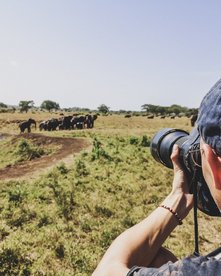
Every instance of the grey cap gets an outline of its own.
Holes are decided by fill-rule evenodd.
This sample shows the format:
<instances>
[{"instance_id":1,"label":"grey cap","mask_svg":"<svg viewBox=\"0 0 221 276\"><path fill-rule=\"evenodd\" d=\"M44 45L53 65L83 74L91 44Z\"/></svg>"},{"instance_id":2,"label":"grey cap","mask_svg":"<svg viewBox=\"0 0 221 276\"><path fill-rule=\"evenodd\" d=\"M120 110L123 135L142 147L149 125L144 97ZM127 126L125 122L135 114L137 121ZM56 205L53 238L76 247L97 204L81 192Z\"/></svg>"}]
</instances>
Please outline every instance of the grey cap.
<instances>
[{"instance_id":1,"label":"grey cap","mask_svg":"<svg viewBox=\"0 0 221 276\"><path fill-rule=\"evenodd\" d=\"M202 101L199 108L199 112L197 122L199 132L205 143L211 146L220 157L221 155L221 78L209 91L205 96Z\"/></svg>"}]
</instances>

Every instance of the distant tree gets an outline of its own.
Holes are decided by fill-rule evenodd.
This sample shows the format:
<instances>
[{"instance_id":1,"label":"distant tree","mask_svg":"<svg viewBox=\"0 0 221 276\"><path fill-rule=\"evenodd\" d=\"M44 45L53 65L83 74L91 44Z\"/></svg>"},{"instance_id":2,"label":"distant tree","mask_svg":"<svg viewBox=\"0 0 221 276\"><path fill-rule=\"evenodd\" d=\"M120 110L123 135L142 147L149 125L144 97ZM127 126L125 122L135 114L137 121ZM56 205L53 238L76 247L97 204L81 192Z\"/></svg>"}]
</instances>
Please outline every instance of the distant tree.
<instances>
[{"instance_id":1,"label":"distant tree","mask_svg":"<svg viewBox=\"0 0 221 276\"><path fill-rule=\"evenodd\" d=\"M128 111L124 110L121 109L117 112L121 114L122 113L128 113L126 112Z\"/></svg>"},{"instance_id":2,"label":"distant tree","mask_svg":"<svg viewBox=\"0 0 221 276\"><path fill-rule=\"evenodd\" d=\"M179 105L174 104L169 107L168 108L168 113L175 113L176 115L182 112L186 113L185 112L187 111L187 108L185 107L183 107Z\"/></svg>"},{"instance_id":3,"label":"distant tree","mask_svg":"<svg viewBox=\"0 0 221 276\"><path fill-rule=\"evenodd\" d=\"M186 111L188 112L185 112L185 113L187 117L192 117L190 116L198 114L198 108L191 108Z\"/></svg>"},{"instance_id":4,"label":"distant tree","mask_svg":"<svg viewBox=\"0 0 221 276\"><path fill-rule=\"evenodd\" d=\"M141 106L141 109L146 111L147 112L155 114L159 114L160 113L161 115L166 114L175 113L176 115L182 112L185 113L189 110L188 109L187 107L183 107L179 105L174 104L168 107L164 106L161 106L149 104L145 104Z\"/></svg>"},{"instance_id":5,"label":"distant tree","mask_svg":"<svg viewBox=\"0 0 221 276\"><path fill-rule=\"evenodd\" d=\"M161 115L165 115L163 114L167 113L167 107L163 106L156 106L156 111L157 115L159 112Z\"/></svg>"},{"instance_id":6,"label":"distant tree","mask_svg":"<svg viewBox=\"0 0 221 276\"><path fill-rule=\"evenodd\" d=\"M63 108L63 111L68 112L72 112L79 111L85 113L85 112L90 113L91 111L91 109L82 107L70 107L66 108Z\"/></svg>"},{"instance_id":7,"label":"distant tree","mask_svg":"<svg viewBox=\"0 0 221 276\"><path fill-rule=\"evenodd\" d=\"M34 105L34 101L32 100L30 101L21 101L19 102L20 112L24 112L25 111L27 113L29 109L33 107Z\"/></svg>"},{"instance_id":8,"label":"distant tree","mask_svg":"<svg viewBox=\"0 0 221 276\"><path fill-rule=\"evenodd\" d=\"M49 100L44 100L46 101L43 101L40 107L40 108L48 110L49 112L53 109L57 110L61 108L60 107L59 104L53 101Z\"/></svg>"},{"instance_id":9,"label":"distant tree","mask_svg":"<svg viewBox=\"0 0 221 276\"><path fill-rule=\"evenodd\" d=\"M110 108L105 105L106 104L102 104L97 108L99 112L106 114L109 112Z\"/></svg>"},{"instance_id":10,"label":"distant tree","mask_svg":"<svg viewBox=\"0 0 221 276\"><path fill-rule=\"evenodd\" d=\"M148 114L148 112L156 114L158 113L158 110L159 106L150 104L145 104L141 106L141 109L146 111Z\"/></svg>"},{"instance_id":11,"label":"distant tree","mask_svg":"<svg viewBox=\"0 0 221 276\"><path fill-rule=\"evenodd\" d=\"M0 103L0 108L6 108L9 107L5 104L1 102Z\"/></svg>"}]
</instances>

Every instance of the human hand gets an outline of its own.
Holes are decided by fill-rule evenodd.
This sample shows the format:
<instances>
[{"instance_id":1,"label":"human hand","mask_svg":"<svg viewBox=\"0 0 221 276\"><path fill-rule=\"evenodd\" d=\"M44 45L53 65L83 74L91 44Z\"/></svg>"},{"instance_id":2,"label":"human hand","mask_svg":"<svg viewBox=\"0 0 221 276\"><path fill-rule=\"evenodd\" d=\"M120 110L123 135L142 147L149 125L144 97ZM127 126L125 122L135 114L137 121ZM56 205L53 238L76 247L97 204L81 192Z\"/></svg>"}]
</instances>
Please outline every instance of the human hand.
<instances>
[{"instance_id":1,"label":"human hand","mask_svg":"<svg viewBox=\"0 0 221 276\"><path fill-rule=\"evenodd\" d=\"M176 193L176 192L185 193L189 193L188 180L182 165L181 164L179 160L179 148L177 144L176 143L173 147L172 152L170 157L173 165L174 175L173 183L172 187L172 191Z\"/></svg>"},{"instance_id":2,"label":"human hand","mask_svg":"<svg viewBox=\"0 0 221 276\"><path fill-rule=\"evenodd\" d=\"M186 216L192 207L193 205L193 195L189 193L189 189L188 180L184 170L179 160L179 149L178 145L174 144L173 149L170 157L173 165L174 175L171 194L169 195L166 201L166 205L172 207L172 204L175 204L174 207L182 219Z\"/></svg>"}]
</instances>

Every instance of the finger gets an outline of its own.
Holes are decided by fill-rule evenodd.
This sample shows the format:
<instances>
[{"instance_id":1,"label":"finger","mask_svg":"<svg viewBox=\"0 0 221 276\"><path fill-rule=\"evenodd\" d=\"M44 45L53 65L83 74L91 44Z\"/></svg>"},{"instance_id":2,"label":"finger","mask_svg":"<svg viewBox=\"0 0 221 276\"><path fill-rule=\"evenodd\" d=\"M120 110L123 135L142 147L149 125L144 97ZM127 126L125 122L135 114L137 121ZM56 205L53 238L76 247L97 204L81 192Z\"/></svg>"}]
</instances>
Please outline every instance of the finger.
<instances>
[{"instance_id":1,"label":"finger","mask_svg":"<svg viewBox=\"0 0 221 276\"><path fill-rule=\"evenodd\" d=\"M182 168L181 164L179 160L179 146L176 144L174 144L171 155L170 157L173 165L174 171L181 170L182 170Z\"/></svg>"}]
</instances>

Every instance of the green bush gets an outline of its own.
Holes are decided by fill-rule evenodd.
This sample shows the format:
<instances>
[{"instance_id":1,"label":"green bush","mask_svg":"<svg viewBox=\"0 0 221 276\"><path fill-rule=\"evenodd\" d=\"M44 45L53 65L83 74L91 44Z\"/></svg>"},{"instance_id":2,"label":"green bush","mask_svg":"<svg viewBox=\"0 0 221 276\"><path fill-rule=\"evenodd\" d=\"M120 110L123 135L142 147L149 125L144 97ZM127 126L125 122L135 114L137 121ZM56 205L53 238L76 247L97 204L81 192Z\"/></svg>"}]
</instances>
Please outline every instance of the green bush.
<instances>
[{"instance_id":1,"label":"green bush","mask_svg":"<svg viewBox=\"0 0 221 276\"><path fill-rule=\"evenodd\" d=\"M19 161L31 160L35 158L38 158L45 154L45 152L42 148L38 147L36 147L29 142L25 139L23 139L18 143L17 147L14 152L14 155L18 157Z\"/></svg>"},{"instance_id":2,"label":"green bush","mask_svg":"<svg viewBox=\"0 0 221 276\"><path fill-rule=\"evenodd\" d=\"M0 275L6 275L10 276L15 275L22 275L26 276L31 275L31 271L30 270L32 262L31 261L28 257L24 256L23 255L20 251L20 250L12 248L3 248L0 252Z\"/></svg>"},{"instance_id":3,"label":"green bush","mask_svg":"<svg viewBox=\"0 0 221 276\"><path fill-rule=\"evenodd\" d=\"M149 147L151 142L151 139L149 138L145 135L143 136L142 137L140 145L144 147Z\"/></svg>"},{"instance_id":4,"label":"green bush","mask_svg":"<svg viewBox=\"0 0 221 276\"><path fill-rule=\"evenodd\" d=\"M138 145L139 143L139 138L137 137L133 137L133 136L129 138L129 143L132 145Z\"/></svg>"},{"instance_id":5,"label":"green bush","mask_svg":"<svg viewBox=\"0 0 221 276\"><path fill-rule=\"evenodd\" d=\"M109 161L112 161L113 159L104 149L102 146L102 143L96 138L95 137L93 142L92 157L92 161L96 160L97 159L101 159L101 158L105 159Z\"/></svg>"}]
</instances>

